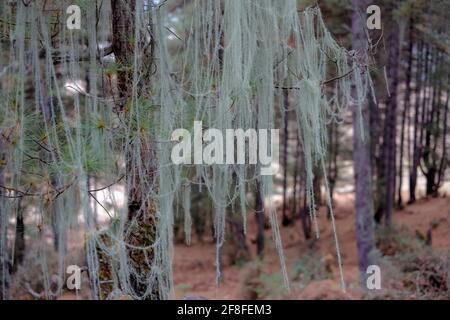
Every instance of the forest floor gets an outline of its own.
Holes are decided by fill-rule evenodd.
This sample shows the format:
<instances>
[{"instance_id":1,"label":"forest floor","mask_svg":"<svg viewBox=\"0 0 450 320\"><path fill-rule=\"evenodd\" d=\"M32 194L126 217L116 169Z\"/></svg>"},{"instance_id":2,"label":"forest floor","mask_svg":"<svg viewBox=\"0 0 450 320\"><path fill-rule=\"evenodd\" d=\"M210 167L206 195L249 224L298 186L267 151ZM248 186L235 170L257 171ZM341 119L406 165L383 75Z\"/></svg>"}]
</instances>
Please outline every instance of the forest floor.
<instances>
[{"instance_id":1,"label":"forest floor","mask_svg":"<svg viewBox=\"0 0 450 320\"><path fill-rule=\"evenodd\" d=\"M360 290L357 256L354 212L352 195L337 195L335 202L335 213L337 230L343 263L344 277L347 289L345 293L341 290L331 221L327 219L325 207L320 208L318 217L320 232L320 239L306 241L302 231L300 220L285 228L280 225L291 289L289 293L284 289L278 256L272 240L270 229L266 231L266 248L263 260L256 263L255 224L249 216L249 227L247 239L253 262L230 264L227 260L227 248L224 249L223 281L216 286L215 253L215 245L211 239L200 242L196 241L190 246L180 243L175 245L174 260L174 277L176 297L201 296L211 299L262 299L266 298L281 299L331 299L392 298L408 299L427 298L442 298L442 290L448 298L448 285L450 278L447 265L450 246L450 197L422 199L395 212L393 218L394 230L390 232L381 228L377 230L378 255L376 261L381 267L382 289L369 294Z\"/></svg>"},{"instance_id":2,"label":"forest floor","mask_svg":"<svg viewBox=\"0 0 450 320\"><path fill-rule=\"evenodd\" d=\"M175 244L173 265L175 292L177 300L191 296L200 296L209 299L424 299L450 299L450 255L450 195L433 198L424 198L395 212L393 218L393 227L391 231L378 227L376 233L377 250L375 260L381 269L382 289L367 292L360 289L357 256L354 211L352 193L338 193L335 197L334 210L342 258L346 292L341 289L334 239L331 222L327 217L325 206L319 209L318 218L320 239L305 241L300 221L296 219L292 225L286 227L280 226L290 286L289 293L285 288L280 270L279 260L269 227L265 232L266 246L263 260L256 258L256 233L254 217L249 214L248 223L247 244L252 257L246 262L236 259L235 248L229 241L225 243L223 251L223 277L219 287L216 283L215 252L216 246L212 239L205 236L204 240L200 242L192 234L192 243L189 247L180 240ZM29 282L34 290L44 298L41 275L41 264L32 262L24 265L14 277L12 292L14 299L34 299L28 290L24 288L24 282ZM78 296L66 290L58 299L90 299L89 278L83 272L82 289ZM83 260L82 241L71 241L75 248L70 249L78 255L69 255L68 265ZM55 274L58 269L58 260L55 252L51 251L48 256L48 266Z\"/></svg>"}]
</instances>

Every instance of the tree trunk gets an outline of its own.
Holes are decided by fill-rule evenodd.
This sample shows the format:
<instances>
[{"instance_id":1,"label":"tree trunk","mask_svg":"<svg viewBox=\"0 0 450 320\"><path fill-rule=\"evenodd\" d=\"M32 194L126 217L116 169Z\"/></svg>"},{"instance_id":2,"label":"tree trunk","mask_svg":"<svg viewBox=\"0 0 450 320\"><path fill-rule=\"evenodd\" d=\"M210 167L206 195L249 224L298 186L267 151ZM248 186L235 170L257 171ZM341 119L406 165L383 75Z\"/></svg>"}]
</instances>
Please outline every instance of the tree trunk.
<instances>
[{"instance_id":1,"label":"tree trunk","mask_svg":"<svg viewBox=\"0 0 450 320\"><path fill-rule=\"evenodd\" d=\"M356 228L358 256L358 263L361 277L361 281L365 281L367 267L372 264L371 257L371 253L374 248L374 230L372 188L371 160L369 145L367 135L364 141L362 137L362 130L369 127L369 107L367 103L361 106L362 120L360 122L358 106L353 106L353 126L354 130L353 137L353 162L355 178L355 194ZM364 52L367 48L364 28L366 24L362 17L361 12L365 12L368 4L367 0L352 0L354 10L352 17L352 38L353 48L360 52ZM364 128L360 127L362 121Z\"/></svg>"},{"instance_id":2,"label":"tree trunk","mask_svg":"<svg viewBox=\"0 0 450 320\"><path fill-rule=\"evenodd\" d=\"M294 172L293 193L292 214L293 215L292 219L294 220L296 219L297 207L297 198L299 194L298 189L299 189L299 185L298 181L299 181L298 177L299 173L299 169L300 149L300 140L298 139L298 135L296 135L297 143L296 142L295 161Z\"/></svg>"},{"instance_id":3,"label":"tree trunk","mask_svg":"<svg viewBox=\"0 0 450 320\"><path fill-rule=\"evenodd\" d=\"M145 247L149 249L128 249L129 261L137 276L130 274L130 281L136 294L143 295L147 290L146 282L150 275L154 252L151 246L155 242L157 221L156 216L156 202L148 198L149 190L157 191L156 180L155 155L154 146L151 141L142 141L146 138L132 137L126 151L126 172L129 230L126 231L128 235L126 239L129 244L135 247ZM153 44L147 46L143 43L138 43L139 48L135 48L135 11L138 1L111 0L111 6L112 10L113 50L118 67L117 78L117 84L119 99L117 104L118 112L123 112L130 124L133 120L132 115L131 90L133 81L134 59L135 50L143 50L148 47L152 50ZM150 70L150 65L152 58L151 52L143 52L139 61L139 70ZM143 76L141 82L135 84L138 90L137 96L141 97L148 86L148 76ZM146 299L161 299L159 288L155 287L149 290L150 294L147 294ZM138 164L142 166L138 171Z\"/></svg>"},{"instance_id":4,"label":"tree trunk","mask_svg":"<svg viewBox=\"0 0 450 320\"><path fill-rule=\"evenodd\" d=\"M18 203L16 223L15 239L14 250L14 260L13 269L12 273L16 271L18 266L23 262L25 251L25 226L22 211L23 213L23 209L21 203L21 199L19 199Z\"/></svg>"},{"instance_id":5,"label":"tree trunk","mask_svg":"<svg viewBox=\"0 0 450 320\"><path fill-rule=\"evenodd\" d=\"M404 98L404 104L402 114L401 138L400 145L399 165L398 180L398 191L397 206L400 207L402 206L402 189L403 167L404 141L405 139L405 124L407 116L409 113L410 104L411 84L412 57L413 55L413 23L412 18L409 23L409 35L408 58L405 83L406 83L406 86Z\"/></svg>"},{"instance_id":6,"label":"tree trunk","mask_svg":"<svg viewBox=\"0 0 450 320\"><path fill-rule=\"evenodd\" d=\"M415 85L414 96L415 100L414 113L413 141L412 160L412 164L410 169L409 182L409 199L408 203L414 203L416 200L417 172L419 164L420 158L419 130L420 126L420 98L422 79L422 69L424 69L424 65L426 60L427 53L425 53L425 59L423 58L424 52L428 52L424 48L423 42L419 42L418 51L417 49L416 68Z\"/></svg>"},{"instance_id":7,"label":"tree trunk","mask_svg":"<svg viewBox=\"0 0 450 320\"><path fill-rule=\"evenodd\" d=\"M384 152L385 173L384 175L386 183L385 201L384 220L386 226L390 226L394 207L395 197L396 163L396 136L397 114L397 96L398 74L399 52L399 34L397 29L397 25L393 20L393 24L389 29L389 33L388 42L389 46L388 57L388 82L390 93L387 99L386 106L385 131L383 144Z\"/></svg>"},{"instance_id":8,"label":"tree trunk","mask_svg":"<svg viewBox=\"0 0 450 320\"><path fill-rule=\"evenodd\" d=\"M303 206L300 210L299 214L302 226L303 233L306 240L307 240L311 239L311 235L312 229L310 216L309 207L307 203L307 199L306 188L304 188L304 191Z\"/></svg>"},{"instance_id":9,"label":"tree trunk","mask_svg":"<svg viewBox=\"0 0 450 320\"><path fill-rule=\"evenodd\" d=\"M8 219L5 205L7 198L4 197L5 191L4 189L0 188L0 300L5 300L9 299L9 262L7 244L7 233ZM0 186L5 186L6 155L5 145L2 131L0 127ZM9 9L6 2L0 2L0 9L5 12ZM4 49L4 42L0 42L0 46L1 54L8 52L6 47ZM2 82L0 78L0 92L2 89ZM0 55L0 61L2 61Z\"/></svg>"},{"instance_id":10,"label":"tree trunk","mask_svg":"<svg viewBox=\"0 0 450 320\"><path fill-rule=\"evenodd\" d=\"M421 101L421 112L420 117L418 144L417 148L418 152L416 162L417 160L417 165L416 170L421 167L420 163L424 156L424 152L426 136L427 117L428 115L427 108L428 110L429 91L431 74L430 70L432 67L433 58L429 56L432 54L431 49L427 44L426 46L424 62L424 81L422 84L423 97Z\"/></svg>"},{"instance_id":11,"label":"tree trunk","mask_svg":"<svg viewBox=\"0 0 450 320\"><path fill-rule=\"evenodd\" d=\"M282 220L282 226L286 226L290 225L291 221L287 214L288 201L287 196L287 192L288 182L287 184L288 176L288 142L289 138L288 123L288 114L287 110L289 109L289 94L288 90L283 90L284 98L284 125L283 148L283 197Z\"/></svg>"},{"instance_id":12,"label":"tree trunk","mask_svg":"<svg viewBox=\"0 0 450 320\"><path fill-rule=\"evenodd\" d=\"M321 166L317 163L313 168L313 182L314 198L316 209L321 205L322 205L322 194L321 190L322 176L322 171L323 173Z\"/></svg>"},{"instance_id":13,"label":"tree trunk","mask_svg":"<svg viewBox=\"0 0 450 320\"><path fill-rule=\"evenodd\" d=\"M440 186L442 181L444 178L445 170L447 166L448 162L447 153L447 144L448 122L449 102L450 94L448 90L446 93L446 101L444 107L443 129L442 152L443 152L439 166L438 176L438 180L437 185ZM447 80L447 82L450 78L450 75Z\"/></svg>"},{"instance_id":14,"label":"tree trunk","mask_svg":"<svg viewBox=\"0 0 450 320\"><path fill-rule=\"evenodd\" d=\"M339 149L339 143L338 139L339 133L337 125L334 121L328 126L329 144L329 151L327 177L328 177L330 198L331 202L331 206L334 206L334 191L338 176L338 167L337 160ZM327 216L329 220L331 216L330 206L328 206Z\"/></svg>"},{"instance_id":15,"label":"tree trunk","mask_svg":"<svg viewBox=\"0 0 450 320\"><path fill-rule=\"evenodd\" d=\"M257 247L257 253L259 257L263 257L264 253L265 240L264 235L265 216L264 215L264 200L262 197L261 188L261 184L258 180L256 183L255 204L255 214L257 225L257 237L256 241Z\"/></svg>"},{"instance_id":16,"label":"tree trunk","mask_svg":"<svg viewBox=\"0 0 450 320\"><path fill-rule=\"evenodd\" d=\"M5 300L9 298L9 262L7 246L7 225L8 221L7 217L7 213L5 209L4 202L6 198L3 196L5 189L0 188L0 252L0 300ZM0 186L4 186L4 172L5 168L4 161L4 145L2 140L2 136L0 134Z\"/></svg>"},{"instance_id":17,"label":"tree trunk","mask_svg":"<svg viewBox=\"0 0 450 320\"><path fill-rule=\"evenodd\" d=\"M381 164L379 151L380 146L381 128L380 130L381 124L379 104L369 98L368 106L369 104L369 120L370 138L371 136L370 143L371 167L373 176L375 177L379 176L380 162Z\"/></svg>"},{"instance_id":18,"label":"tree trunk","mask_svg":"<svg viewBox=\"0 0 450 320\"><path fill-rule=\"evenodd\" d=\"M438 70L442 70L444 67L441 62L442 57L435 48L431 70L431 76L433 79L431 86L433 91L431 102L428 108L427 118L425 128L425 141L423 151L423 166L421 165L422 171L426 179L426 196L437 196L439 187L437 183L438 165L437 161L438 161L437 147L439 140L440 132L439 128L440 124L440 116L442 85L442 79L439 79L438 74Z\"/></svg>"}]
</instances>

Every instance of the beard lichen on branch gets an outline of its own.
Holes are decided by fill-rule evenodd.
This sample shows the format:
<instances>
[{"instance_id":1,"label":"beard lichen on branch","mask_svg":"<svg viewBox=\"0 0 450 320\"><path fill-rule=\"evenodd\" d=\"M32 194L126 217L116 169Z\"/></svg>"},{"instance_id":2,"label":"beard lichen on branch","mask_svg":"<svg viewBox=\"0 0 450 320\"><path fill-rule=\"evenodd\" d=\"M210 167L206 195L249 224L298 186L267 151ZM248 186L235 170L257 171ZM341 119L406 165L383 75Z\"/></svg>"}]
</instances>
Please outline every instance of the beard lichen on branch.
<instances>
[{"instance_id":1,"label":"beard lichen on branch","mask_svg":"<svg viewBox=\"0 0 450 320\"><path fill-rule=\"evenodd\" d=\"M190 185L196 185L211 199L217 252L216 257L217 278L221 278L220 261L227 219L239 202L244 234L246 229L246 191L257 183L263 199L270 203L273 199L273 177L257 175L253 165L176 165L171 162L172 132L178 128L192 128L193 121L202 121L206 127L224 129L275 129L277 108L282 111L283 91L290 90L291 106L296 115L305 164L307 196L312 220L318 232L313 193L313 167L323 164L327 142L326 125L332 121L337 121L351 103L357 104L367 96L371 82L365 59L339 46L325 26L318 6L298 12L297 1L193 0L192 16L181 16L188 27L184 34L182 28L170 28L171 21L165 6L136 1L112 0L110 8L98 7L96 1L83 2L83 16L86 22L86 29L53 35L43 19L32 13L42 11L43 0L26 6L23 1L17 2L18 23L11 28L17 39L6 64L18 69L17 88L7 88L7 95L18 97L14 107L1 101L2 111L15 114L22 137L12 147L11 166L6 167L5 184L37 196L42 186L36 173L37 162L43 177L57 177L61 186L77 181L58 195L58 207L61 217L54 223L63 240L70 229L86 234L85 251L93 299L112 299L125 296L134 299L166 299L173 296L172 263L173 229L176 201ZM29 105L38 106L31 112L51 114L49 121L32 121L33 125L39 125L45 139L38 139L39 153L29 147L30 125L24 116L30 109ZM285 285L289 286L288 276L275 207L267 209ZM99 199L87 188L90 183L107 184L105 200ZM50 209L43 205L44 197L35 196L31 205L44 217ZM97 211L110 214L110 220L100 227L96 220ZM24 97L24 81L32 78L33 97ZM119 188L126 204L118 205L112 195ZM185 234L189 238L192 221L185 212ZM3 215L6 200L1 198L2 219L12 216L12 209ZM102 57L105 42L112 48L112 54ZM26 179L36 179L34 190L28 190ZM0 248L6 247L4 226L2 226ZM344 288L338 242L335 238L342 283ZM351 95L353 84L358 88L358 97L354 100ZM61 249L59 258L62 266L67 251ZM0 132L8 123L2 121ZM82 200L74 201L74 193ZM15 77L11 69L7 76ZM192 208L185 204L186 212ZM42 270L46 277L50 271Z\"/></svg>"}]
</instances>

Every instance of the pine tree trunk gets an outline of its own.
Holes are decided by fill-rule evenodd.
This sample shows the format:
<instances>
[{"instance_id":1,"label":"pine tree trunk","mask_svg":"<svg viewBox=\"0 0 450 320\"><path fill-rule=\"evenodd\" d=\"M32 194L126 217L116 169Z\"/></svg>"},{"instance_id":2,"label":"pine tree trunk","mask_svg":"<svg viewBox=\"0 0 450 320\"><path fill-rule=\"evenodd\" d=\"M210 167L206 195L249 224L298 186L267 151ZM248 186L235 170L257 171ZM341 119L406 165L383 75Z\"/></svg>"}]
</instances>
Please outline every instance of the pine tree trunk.
<instances>
[{"instance_id":1,"label":"pine tree trunk","mask_svg":"<svg viewBox=\"0 0 450 320\"><path fill-rule=\"evenodd\" d=\"M449 108L450 94L447 90L446 95L446 101L444 107L443 127L442 152L443 152L439 166L438 176L438 180L437 185L440 186L443 179L444 178L445 170L448 164L447 151L447 145L448 123L448 116ZM447 81L450 79L449 75Z\"/></svg>"},{"instance_id":2,"label":"pine tree trunk","mask_svg":"<svg viewBox=\"0 0 450 320\"><path fill-rule=\"evenodd\" d=\"M256 241L257 247L257 253L259 257L263 257L264 253L265 240L264 235L265 216L264 215L264 202L261 191L261 184L258 180L256 183L255 204L255 214L257 225L257 237Z\"/></svg>"},{"instance_id":3,"label":"pine tree trunk","mask_svg":"<svg viewBox=\"0 0 450 320\"><path fill-rule=\"evenodd\" d=\"M288 90L284 90L283 95L284 93L284 109L285 107L284 115L284 124L283 147L283 197L282 220L282 225L287 226L291 223L290 219L287 214L288 199L287 198L287 190L288 182L287 184L288 176L288 141L289 137L288 124L288 120L287 111L289 108L289 94Z\"/></svg>"},{"instance_id":4,"label":"pine tree trunk","mask_svg":"<svg viewBox=\"0 0 450 320\"><path fill-rule=\"evenodd\" d=\"M305 239L307 240L311 239L312 233L312 228L310 216L309 207L307 203L307 199L306 188L304 188L303 206L299 213L300 218L303 232Z\"/></svg>"},{"instance_id":5,"label":"pine tree trunk","mask_svg":"<svg viewBox=\"0 0 450 320\"><path fill-rule=\"evenodd\" d=\"M398 176L398 191L397 206L400 207L402 206L402 190L403 168L404 140L405 140L405 124L407 116L409 113L410 104L411 84L411 78L413 47L413 23L412 18L409 23L409 37L408 58L405 82L406 86L404 98L404 104L402 114L401 138L400 143L399 169Z\"/></svg>"},{"instance_id":6,"label":"pine tree trunk","mask_svg":"<svg viewBox=\"0 0 450 320\"><path fill-rule=\"evenodd\" d=\"M328 154L329 154L327 175L329 184L329 190L331 202L331 206L334 206L334 192L338 174L337 155L338 157L339 147L338 136L339 134L337 125L334 121L328 126L329 142L329 149ZM331 214L330 207L328 206L327 216L330 220Z\"/></svg>"},{"instance_id":7,"label":"pine tree trunk","mask_svg":"<svg viewBox=\"0 0 450 320\"><path fill-rule=\"evenodd\" d=\"M397 28L397 24L394 22L390 29L388 40L389 45L388 58L388 82L390 93L387 99L386 106L385 133L383 146L384 150L385 176L386 181L385 204L385 211L384 213L385 223L386 227L391 225L392 215L394 208L395 197L396 163L396 137L397 115L397 97L398 75L399 51L399 34Z\"/></svg>"},{"instance_id":8,"label":"pine tree trunk","mask_svg":"<svg viewBox=\"0 0 450 320\"><path fill-rule=\"evenodd\" d=\"M265 206L263 194L261 188L262 188L260 179L256 179L255 202L255 216L257 224L257 237L256 241L257 247L257 255L261 258L264 256L265 240L264 232L265 228ZM257 176L260 176L260 168L259 164L256 168L256 172ZM258 120L257 118L256 123L256 128L258 131ZM258 107L260 106L256 105L256 112L258 113ZM259 154L259 146L257 146L257 151Z\"/></svg>"},{"instance_id":9,"label":"pine tree trunk","mask_svg":"<svg viewBox=\"0 0 450 320\"><path fill-rule=\"evenodd\" d=\"M431 49L428 45L426 45L424 67L424 81L422 84L423 97L421 101L421 111L419 129L418 146L417 165L416 170L421 167L420 165L421 161L424 157L424 148L426 151L427 147L425 144L427 127L428 107L429 95L431 74L430 70L432 67L433 59L429 57L432 54Z\"/></svg>"},{"instance_id":10,"label":"pine tree trunk","mask_svg":"<svg viewBox=\"0 0 450 320\"><path fill-rule=\"evenodd\" d=\"M417 50L416 67L415 85L414 96L415 101L414 112L413 142L412 159L412 164L410 169L409 182L409 199L408 203L414 203L416 200L417 172L419 164L420 158L419 132L420 126L420 107L421 101L420 97L422 81L422 69L424 69L424 64L426 64L426 59L423 59L424 52L428 52L424 48L423 42L420 42Z\"/></svg>"},{"instance_id":11,"label":"pine tree trunk","mask_svg":"<svg viewBox=\"0 0 450 320\"><path fill-rule=\"evenodd\" d=\"M0 201L3 203L0 203L0 269L0 300L5 300L9 298L9 263L7 245L7 225L8 221L7 217L7 213L5 209L4 204L5 198L1 195L5 194L4 189L0 188ZM4 156L3 151L5 150L1 134L0 136L0 186L4 186L4 172L5 168L4 161Z\"/></svg>"},{"instance_id":12,"label":"pine tree trunk","mask_svg":"<svg viewBox=\"0 0 450 320\"><path fill-rule=\"evenodd\" d=\"M13 269L12 273L16 271L18 266L23 262L25 251L25 228L24 219L22 214L23 210L21 203L21 199L19 199L18 203L16 223L15 241L14 248L14 260Z\"/></svg>"},{"instance_id":13,"label":"pine tree trunk","mask_svg":"<svg viewBox=\"0 0 450 320\"><path fill-rule=\"evenodd\" d=\"M373 195L374 205L374 219L379 224L384 202L383 195L384 195L383 184L384 186L383 178L384 166L382 154L381 123L381 118L380 116L381 112L379 104L369 98L368 104L369 110L369 122L370 142L369 153L371 157L372 182L375 187Z\"/></svg>"},{"instance_id":14,"label":"pine tree trunk","mask_svg":"<svg viewBox=\"0 0 450 320\"><path fill-rule=\"evenodd\" d=\"M442 68L441 59L439 52L435 50L432 61L431 72L433 79L431 84L433 92L431 102L428 110L425 128L425 140L423 152L423 165L421 167L426 179L426 196L437 196L438 192L438 186L436 183L436 177L438 173L437 158L438 156L436 151L439 138L440 106L441 89L442 85L437 76L438 70Z\"/></svg>"},{"instance_id":15,"label":"pine tree trunk","mask_svg":"<svg viewBox=\"0 0 450 320\"><path fill-rule=\"evenodd\" d=\"M366 277L366 273L367 267L371 264L371 253L374 248L374 230L372 188L371 161L368 137L363 140L362 135L362 130L369 128L369 108L368 103L362 106L362 122L359 118L358 106L354 106L353 111L353 125L354 129L353 138L353 162L355 178L355 194L356 228L358 256L358 263L362 282ZM365 24L361 12L365 12L368 4L367 0L352 0L354 11L352 17L352 37L353 49L360 51L366 51ZM364 128L361 127L361 121L363 124Z\"/></svg>"},{"instance_id":16,"label":"pine tree trunk","mask_svg":"<svg viewBox=\"0 0 450 320\"><path fill-rule=\"evenodd\" d=\"M155 242L156 232L156 202L147 198L149 190L157 191L156 182L156 168L153 167L155 154L153 142L131 141L126 152L126 174L128 209L128 218L131 229L127 230L128 235L126 241L135 247L145 247L150 249L134 249L130 248L128 253L131 266L140 277L130 276L130 281L137 295L142 295L147 291L146 280L150 275L154 252L151 246ZM112 13L113 49L118 67L117 78L117 85L119 96L117 105L118 111L124 113L129 119L131 99L131 91L133 80L133 63L135 50L142 48L135 48L134 33L136 1L111 0ZM139 60L141 66L140 70L150 70L151 55L144 53ZM161 299L159 288L151 288L150 293L146 298ZM137 95L141 96L144 87L149 84L136 83L138 90ZM148 82L149 78L143 77L141 82ZM142 169L138 171L138 164L141 164ZM143 276L143 281L139 278Z\"/></svg>"},{"instance_id":17,"label":"pine tree trunk","mask_svg":"<svg viewBox=\"0 0 450 320\"><path fill-rule=\"evenodd\" d=\"M313 181L314 199L316 208L318 208L322 203L322 194L321 190L322 176L322 169L320 165L316 164L313 168Z\"/></svg>"},{"instance_id":18,"label":"pine tree trunk","mask_svg":"<svg viewBox=\"0 0 450 320\"><path fill-rule=\"evenodd\" d=\"M373 101L370 98L368 103L369 107L369 126L371 141L370 145L371 163L371 167L373 176L377 178L379 171L379 164L381 163L380 158L379 152L381 136L380 131L380 112L378 104Z\"/></svg>"},{"instance_id":19,"label":"pine tree trunk","mask_svg":"<svg viewBox=\"0 0 450 320\"><path fill-rule=\"evenodd\" d=\"M7 246L7 233L8 219L5 205L6 199L3 195L5 194L5 190L0 187L0 300L5 300L9 299L9 262ZM2 131L0 127L0 186L5 186L6 154L4 139ZM9 9L4 1L0 5L0 9L5 12ZM1 54L8 52L6 48L4 48L4 42L0 42L0 46ZM0 78L0 90L2 90L2 82Z\"/></svg>"},{"instance_id":20,"label":"pine tree trunk","mask_svg":"<svg viewBox=\"0 0 450 320\"><path fill-rule=\"evenodd\" d=\"M298 191L299 185L298 180L299 171L299 167L300 151L300 142L298 138L298 135L296 135L297 142L296 144L295 161L294 172L293 193L293 200L292 209L293 217L294 221L296 219L297 207L297 198L299 194Z\"/></svg>"}]
</instances>

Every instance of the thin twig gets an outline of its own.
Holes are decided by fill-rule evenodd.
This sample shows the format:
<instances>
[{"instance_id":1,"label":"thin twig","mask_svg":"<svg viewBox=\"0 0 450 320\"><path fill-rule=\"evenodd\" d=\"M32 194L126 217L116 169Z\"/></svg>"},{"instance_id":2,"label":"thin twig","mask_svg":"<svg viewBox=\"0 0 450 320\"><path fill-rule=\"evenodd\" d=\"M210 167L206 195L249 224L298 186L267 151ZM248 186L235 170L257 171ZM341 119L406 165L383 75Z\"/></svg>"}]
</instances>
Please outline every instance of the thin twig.
<instances>
[{"instance_id":1,"label":"thin twig","mask_svg":"<svg viewBox=\"0 0 450 320\"><path fill-rule=\"evenodd\" d=\"M91 192L88 192L89 195L103 208L111 219L113 218L112 216L109 212L100 202Z\"/></svg>"},{"instance_id":2,"label":"thin twig","mask_svg":"<svg viewBox=\"0 0 450 320\"><path fill-rule=\"evenodd\" d=\"M88 190L88 192L96 192L101 191L107 189L116 184L120 182L124 177L124 175L122 175L119 179L112 183L104 187L100 187L102 188Z\"/></svg>"}]
</instances>

